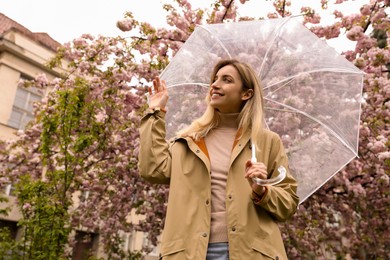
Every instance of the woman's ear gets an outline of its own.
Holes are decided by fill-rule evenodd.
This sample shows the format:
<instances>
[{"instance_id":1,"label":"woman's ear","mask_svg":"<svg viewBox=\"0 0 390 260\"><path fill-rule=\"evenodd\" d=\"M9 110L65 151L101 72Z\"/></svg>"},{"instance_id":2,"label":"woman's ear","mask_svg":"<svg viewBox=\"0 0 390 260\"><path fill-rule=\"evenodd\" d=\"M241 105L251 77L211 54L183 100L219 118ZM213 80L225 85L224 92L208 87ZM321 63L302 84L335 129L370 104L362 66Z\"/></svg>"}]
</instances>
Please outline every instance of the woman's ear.
<instances>
[{"instance_id":1,"label":"woman's ear","mask_svg":"<svg viewBox=\"0 0 390 260\"><path fill-rule=\"evenodd\" d=\"M245 101L250 99L250 97L251 99L254 93L253 89L248 89L250 90L245 91L242 96L242 100Z\"/></svg>"}]
</instances>

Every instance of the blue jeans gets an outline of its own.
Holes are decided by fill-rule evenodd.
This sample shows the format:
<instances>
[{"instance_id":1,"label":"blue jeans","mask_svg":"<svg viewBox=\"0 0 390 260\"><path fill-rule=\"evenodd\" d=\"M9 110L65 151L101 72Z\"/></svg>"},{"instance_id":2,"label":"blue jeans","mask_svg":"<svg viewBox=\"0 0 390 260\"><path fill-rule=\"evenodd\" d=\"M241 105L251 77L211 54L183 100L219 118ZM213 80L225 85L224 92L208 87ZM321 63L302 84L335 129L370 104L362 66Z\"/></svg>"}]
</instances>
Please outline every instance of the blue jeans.
<instances>
[{"instance_id":1,"label":"blue jeans","mask_svg":"<svg viewBox=\"0 0 390 260\"><path fill-rule=\"evenodd\" d=\"M208 246L206 258L206 260L229 260L229 252L228 243L226 242L224 243L209 243Z\"/></svg>"}]
</instances>

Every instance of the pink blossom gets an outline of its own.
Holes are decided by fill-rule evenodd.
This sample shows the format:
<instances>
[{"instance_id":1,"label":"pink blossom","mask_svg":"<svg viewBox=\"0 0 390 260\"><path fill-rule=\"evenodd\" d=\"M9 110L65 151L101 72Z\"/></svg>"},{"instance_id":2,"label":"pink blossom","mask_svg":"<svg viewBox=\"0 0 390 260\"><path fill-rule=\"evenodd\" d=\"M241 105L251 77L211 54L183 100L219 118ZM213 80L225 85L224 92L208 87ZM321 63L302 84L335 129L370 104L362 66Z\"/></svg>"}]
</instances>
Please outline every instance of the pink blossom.
<instances>
[{"instance_id":1,"label":"pink blossom","mask_svg":"<svg viewBox=\"0 0 390 260\"><path fill-rule=\"evenodd\" d=\"M336 10L332 13L335 15L335 18L343 18L343 15L340 11Z\"/></svg>"},{"instance_id":2,"label":"pink blossom","mask_svg":"<svg viewBox=\"0 0 390 260\"><path fill-rule=\"evenodd\" d=\"M32 208L31 204L27 203L25 203L22 207L23 210L27 211L31 209Z\"/></svg>"},{"instance_id":3,"label":"pink blossom","mask_svg":"<svg viewBox=\"0 0 390 260\"><path fill-rule=\"evenodd\" d=\"M225 13L224 11L216 11L215 14L214 20L215 22L219 22L222 21L222 17L226 14Z\"/></svg>"},{"instance_id":4,"label":"pink blossom","mask_svg":"<svg viewBox=\"0 0 390 260\"><path fill-rule=\"evenodd\" d=\"M309 23L315 24L319 24L321 22L321 18L318 14L314 14L311 16L305 16L305 21Z\"/></svg>"},{"instance_id":5,"label":"pink blossom","mask_svg":"<svg viewBox=\"0 0 390 260\"><path fill-rule=\"evenodd\" d=\"M324 9L326 9L328 5L328 0L322 0L320 1L321 3L321 7Z\"/></svg>"},{"instance_id":6,"label":"pink blossom","mask_svg":"<svg viewBox=\"0 0 390 260\"><path fill-rule=\"evenodd\" d=\"M273 12L271 12L267 14L267 17L270 19L278 18L279 17L277 13L275 12L271 13Z\"/></svg>"},{"instance_id":7,"label":"pink blossom","mask_svg":"<svg viewBox=\"0 0 390 260\"><path fill-rule=\"evenodd\" d=\"M44 88L48 86L49 82L45 73L40 73L42 74L37 75L35 79L36 83L36 85L35 86L39 88Z\"/></svg>"},{"instance_id":8,"label":"pink blossom","mask_svg":"<svg viewBox=\"0 0 390 260\"><path fill-rule=\"evenodd\" d=\"M314 33L319 37L325 37L326 39L330 39L338 37L340 33L340 29L338 26L334 25L330 25L330 26L321 27L319 26L310 28L310 30Z\"/></svg>"},{"instance_id":9,"label":"pink blossom","mask_svg":"<svg viewBox=\"0 0 390 260\"><path fill-rule=\"evenodd\" d=\"M385 187L389 187L388 186L390 182L390 177L387 175L385 174L380 177L380 181L382 182ZM388 159L390 158L390 152L386 152L382 154L385 154L384 157L381 157L381 153L379 156L378 155L379 159L383 160Z\"/></svg>"},{"instance_id":10,"label":"pink blossom","mask_svg":"<svg viewBox=\"0 0 390 260\"><path fill-rule=\"evenodd\" d=\"M387 49L383 49L376 47L368 50L367 55L374 66L383 65L390 62L390 51Z\"/></svg>"},{"instance_id":11,"label":"pink blossom","mask_svg":"<svg viewBox=\"0 0 390 260\"><path fill-rule=\"evenodd\" d=\"M16 135L19 136L23 136L25 133L23 129L19 129L18 131L17 129Z\"/></svg>"},{"instance_id":12,"label":"pink blossom","mask_svg":"<svg viewBox=\"0 0 390 260\"><path fill-rule=\"evenodd\" d=\"M364 15L370 15L372 11L371 8L371 6L367 4L363 5L360 9L361 14Z\"/></svg>"},{"instance_id":13,"label":"pink blossom","mask_svg":"<svg viewBox=\"0 0 390 260\"><path fill-rule=\"evenodd\" d=\"M363 37L364 37L364 35L363 28L360 26L355 26L347 32L347 35L346 35L349 40L356 41Z\"/></svg>"},{"instance_id":14,"label":"pink blossom","mask_svg":"<svg viewBox=\"0 0 390 260\"><path fill-rule=\"evenodd\" d=\"M385 151L386 147L384 143L380 141L376 141L372 143L370 143L367 145L368 149L372 151L372 152L377 154L378 153Z\"/></svg>"},{"instance_id":15,"label":"pink blossom","mask_svg":"<svg viewBox=\"0 0 390 260\"><path fill-rule=\"evenodd\" d=\"M231 0L222 0L220 1L222 5L226 8L227 7L231 4Z\"/></svg>"},{"instance_id":16,"label":"pink blossom","mask_svg":"<svg viewBox=\"0 0 390 260\"><path fill-rule=\"evenodd\" d=\"M95 115L96 121L100 123L103 123L107 117L107 115L105 111L99 111L99 113Z\"/></svg>"},{"instance_id":17,"label":"pink blossom","mask_svg":"<svg viewBox=\"0 0 390 260\"><path fill-rule=\"evenodd\" d=\"M366 35L363 36L365 37L360 38L357 42L356 46L356 50L358 50L360 52L364 52L369 49L375 46L376 46L376 40Z\"/></svg>"},{"instance_id":18,"label":"pink blossom","mask_svg":"<svg viewBox=\"0 0 390 260\"><path fill-rule=\"evenodd\" d=\"M390 152L388 151L384 152L378 153L378 159L381 160L385 161L386 159L390 159Z\"/></svg>"},{"instance_id":19,"label":"pink blossom","mask_svg":"<svg viewBox=\"0 0 390 260\"><path fill-rule=\"evenodd\" d=\"M362 68L366 66L367 64L366 60L364 58L360 57L358 58L354 61L355 66L359 68Z\"/></svg>"},{"instance_id":20,"label":"pink blossom","mask_svg":"<svg viewBox=\"0 0 390 260\"><path fill-rule=\"evenodd\" d=\"M376 23L381 23L385 21L385 19L387 16L384 10L382 9L380 10L374 14L372 18L371 17L371 22L375 24Z\"/></svg>"},{"instance_id":21,"label":"pink blossom","mask_svg":"<svg viewBox=\"0 0 390 260\"><path fill-rule=\"evenodd\" d=\"M25 86L27 82L26 80L22 79L21 78L18 82L17 86L20 87L25 87Z\"/></svg>"},{"instance_id":22,"label":"pink blossom","mask_svg":"<svg viewBox=\"0 0 390 260\"><path fill-rule=\"evenodd\" d=\"M87 42L84 38L80 37L78 38L77 38L73 40L73 44L77 47L87 46L88 43Z\"/></svg>"},{"instance_id":23,"label":"pink blossom","mask_svg":"<svg viewBox=\"0 0 390 260\"><path fill-rule=\"evenodd\" d=\"M135 27L136 23L133 19L126 19L122 20L116 22L118 23L116 24L119 29L123 31L130 31Z\"/></svg>"},{"instance_id":24,"label":"pink blossom","mask_svg":"<svg viewBox=\"0 0 390 260\"><path fill-rule=\"evenodd\" d=\"M356 25L354 24L359 24L359 22L363 19L361 14L351 14L351 15L343 17L341 26L345 28L350 28L354 26Z\"/></svg>"}]
</instances>

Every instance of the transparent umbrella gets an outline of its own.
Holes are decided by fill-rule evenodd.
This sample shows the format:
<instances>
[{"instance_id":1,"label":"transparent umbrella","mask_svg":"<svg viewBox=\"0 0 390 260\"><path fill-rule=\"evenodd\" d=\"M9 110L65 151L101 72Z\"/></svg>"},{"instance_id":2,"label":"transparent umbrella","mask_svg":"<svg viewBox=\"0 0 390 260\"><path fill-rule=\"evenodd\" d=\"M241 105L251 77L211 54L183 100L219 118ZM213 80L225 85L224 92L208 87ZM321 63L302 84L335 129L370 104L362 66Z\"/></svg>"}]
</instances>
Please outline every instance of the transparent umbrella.
<instances>
[{"instance_id":1,"label":"transparent umbrella","mask_svg":"<svg viewBox=\"0 0 390 260\"><path fill-rule=\"evenodd\" d=\"M173 137L176 132L189 124L196 118L203 114L205 107L204 100L208 90L212 68L221 58L233 58L250 64L257 72L263 84L265 103L265 125L281 136L289 158L290 170L298 182L298 193L301 203L319 188L348 163L357 156L359 127L363 80L362 72L304 26L295 18L274 19L204 25L197 26L194 31L160 76L166 82L170 97L167 116L167 138Z\"/></svg>"}]
</instances>

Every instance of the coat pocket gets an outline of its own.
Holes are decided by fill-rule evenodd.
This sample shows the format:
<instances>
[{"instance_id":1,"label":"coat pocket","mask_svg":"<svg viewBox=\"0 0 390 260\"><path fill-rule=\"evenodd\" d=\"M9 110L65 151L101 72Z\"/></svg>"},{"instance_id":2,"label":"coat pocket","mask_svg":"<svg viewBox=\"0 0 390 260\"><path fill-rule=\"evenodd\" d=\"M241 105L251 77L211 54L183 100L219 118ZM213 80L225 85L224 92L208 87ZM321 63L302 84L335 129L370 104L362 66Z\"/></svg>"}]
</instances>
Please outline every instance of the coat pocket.
<instances>
[{"instance_id":1,"label":"coat pocket","mask_svg":"<svg viewBox=\"0 0 390 260\"><path fill-rule=\"evenodd\" d=\"M265 257L270 258L268 259L280 260L284 259L284 253L278 252L276 251L278 250L271 245L265 242L264 240L257 239L255 240L254 240L251 246L253 250L254 250L260 253Z\"/></svg>"},{"instance_id":2,"label":"coat pocket","mask_svg":"<svg viewBox=\"0 0 390 260\"><path fill-rule=\"evenodd\" d=\"M161 247L161 255L160 259L165 259L165 257L173 256L174 255L184 251L185 249L184 243L183 239L178 239L176 240L164 243Z\"/></svg>"}]
</instances>

